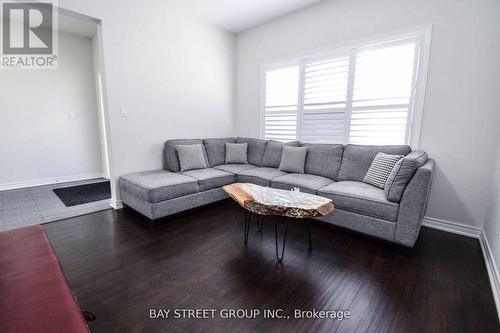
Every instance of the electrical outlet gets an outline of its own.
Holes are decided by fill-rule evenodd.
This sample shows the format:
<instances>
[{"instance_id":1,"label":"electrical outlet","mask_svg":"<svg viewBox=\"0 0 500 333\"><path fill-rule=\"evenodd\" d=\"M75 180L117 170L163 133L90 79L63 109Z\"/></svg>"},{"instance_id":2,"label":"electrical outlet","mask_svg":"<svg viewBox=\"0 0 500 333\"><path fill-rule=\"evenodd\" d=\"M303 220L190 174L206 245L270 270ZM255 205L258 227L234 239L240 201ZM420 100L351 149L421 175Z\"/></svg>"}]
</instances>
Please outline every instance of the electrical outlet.
<instances>
[{"instance_id":1,"label":"electrical outlet","mask_svg":"<svg viewBox=\"0 0 500 333\"><path fill-rule=\"evenodd\" d=\"M75 119L75 113L73 112L69 112L68 115L68 119L73 120L71 119Z\"/></svg>"}]
</instances>

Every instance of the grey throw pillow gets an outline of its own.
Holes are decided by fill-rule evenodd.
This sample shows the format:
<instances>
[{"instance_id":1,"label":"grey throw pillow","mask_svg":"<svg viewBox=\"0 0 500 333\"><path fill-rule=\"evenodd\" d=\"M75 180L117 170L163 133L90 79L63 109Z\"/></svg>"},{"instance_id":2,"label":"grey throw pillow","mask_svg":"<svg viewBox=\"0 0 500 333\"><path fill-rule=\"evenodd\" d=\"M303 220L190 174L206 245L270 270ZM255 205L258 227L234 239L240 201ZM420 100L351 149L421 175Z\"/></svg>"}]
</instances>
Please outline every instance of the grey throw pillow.
<instances>
[{"instance_id":1,"label":"grey throw pillow","mask_svg":"<svg viewBox=\"0 0 500 333\"><path fill-rule=\"evenodd\" d=\"M248 143L225 143L225 164L248 164Z\"/></svg>"},{"instance_id":2,"label":"grey throw pillow","mask_svg":"<svg viewBox=\"0 0 500 333\"><path fill-rule=\"evenodd\" d=\"M208 167L205 161L202 144L193 144L191 145L176 145L176 150L178 154L180 165L180 171L186 171L196 169L203 169Z\"/></svg>"},{"instance_id":3,"label":"grey throw pillow","mask_svg":"<svg viewBox=\"0 0 500 333\"><path fill-rule=\"evenodd\" d=\"M420 151L413 151L405 157L399 160L394 167L388 178L384 189L387 200L395 202L400 202L404 191L417 170L427 162L428 158L427 153Z\"/></svg>"},{"instance_id":4,"label":"grey throw pillow","mask_svg":"<svg viewBox=\"0 0 500 333\"><path fill-rule=\"evenodd\" d=\"M368 171L364 177L363 182L370 184L383 189L389 176L397 162L405 156L401 155L390 155L379 152L375 157L370 166Z\"/></svg>"},{"instance_id":5,"label":"grey throw pillow","mask_svg":"<svg viewBox=\"0 0 500 333\"><path fill-rule=\"evenodd\" d=\"M306 157L308 148L306 147L299 147L283 146L280 165L279 166L279 170L287 172L296 173L304 173Z\"/></svg>"},{"instance_id":6,"label":"grey throw pillow","mask_svg":"<svg viewBox=\"0 0 500 333\"><path fill-rule=\"evenodd\" d=\"M262 160L262 166L265 167L277 168L279 167L282 155L282 149L284 146L288 146L301 147L300 142L296 141L287 142L285 143L273 140L269 140L267 143Z\"/></svg>"}]
</instances>

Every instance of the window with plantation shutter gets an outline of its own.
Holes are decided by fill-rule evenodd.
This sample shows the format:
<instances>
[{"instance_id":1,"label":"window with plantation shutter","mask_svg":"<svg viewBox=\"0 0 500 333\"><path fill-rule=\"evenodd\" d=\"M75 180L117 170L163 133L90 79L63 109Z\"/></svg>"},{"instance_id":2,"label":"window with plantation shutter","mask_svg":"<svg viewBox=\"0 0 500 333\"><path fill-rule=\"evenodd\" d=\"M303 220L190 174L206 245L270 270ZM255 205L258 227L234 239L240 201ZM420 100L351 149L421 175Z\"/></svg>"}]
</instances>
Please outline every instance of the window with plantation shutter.
<instances>
[{"instance_id":1,"label":"window with plantation shutter","mask_svg":"<svg viewBox=\"0 0 500 333\"><path fill-rule=\"evenodd\" d=\"M299 59L291 65L279 67L273 66L265 71L265 81L264 138L282 141L299 140L307 142L370 144L409 144L419 61L421 49L422 33L416 33L400 37L366 44L312 57Z\"/></svg>"},{"instance_id":2,"label":"window with plantation shutter","mask_svg":"<svg viewBox=\"0 0 500 333\"><path fill-rule=\"evenodd\" d=\"M299 125L301 139L308 142L343 142L345 134L345 119L347 95L347 89L349 66L349 55L344 55L321 60L304 61L304 84L302 116Z\"/></svg>"},{"instance_id":3,"label":"window with plantation shutter","mask_svg":"<svg viewBox=\"0 0 500 333\"><path fill-rule=\"evenodd\" d=\"M265 104L265 138L283 141L295 140L297 136L297 123L299 84L299 66L295 65L266 71Z\"/></svg>"},{"instance_id":4,"label":"window with plantation shutter","mask_svg":"<svg viewBox=\"0 0 500 333\"><path fill-rule=\"evenodd\" d=\"M412 86L415 70L414 64L416 41L415 37L358 49L356 55L352 109L349 142L359 144L403 144L407 142L409 112L412 95Z\"/></svg>"}]
</instances>

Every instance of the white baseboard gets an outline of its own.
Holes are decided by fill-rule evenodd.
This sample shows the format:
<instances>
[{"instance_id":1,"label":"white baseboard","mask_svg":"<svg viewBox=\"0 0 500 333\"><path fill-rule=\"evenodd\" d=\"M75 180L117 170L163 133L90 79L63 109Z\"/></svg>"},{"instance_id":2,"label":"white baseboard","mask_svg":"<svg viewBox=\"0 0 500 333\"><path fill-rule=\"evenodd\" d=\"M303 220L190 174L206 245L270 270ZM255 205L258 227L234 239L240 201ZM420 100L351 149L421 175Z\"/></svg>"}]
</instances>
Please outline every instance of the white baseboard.
<instances>
[{"instance_id":1,"label":"white baseboard","mask_svg":"<svg viewBox=\"0 0 500 333\"><path fill-rule=\"evenodd\" d=\"M0 191L10 190L15 189L38 186L55 184L65 182L79 181L91 179L104 177L103 172L96 172L94 173L90 173L71 176L66 176L54 178L50 178L33 180L18 182L0 184Z\"/></svg>"},{"instance_id":2,"label":"white baseboard","mask_svg":"<svg viewBox=\"0 0 500 333\"><path fill-rule=\"evenodd\" d=\"M482 229L477 227L470 226L455 222L440 219L429 217L424 217L422 224L424 226L439 230L470 237L480 239L482 231Z\"/></svg>"},{"instance_id":3,"label":"white baseboard","mask_svg":"<svg viewBox=\"0 0 500 333\"><path fill-rule=\"evenodd\" d=\"M110 204L110 206L116 210L122 209L123 208L123 204L121 200L116 200L112 198Z\"/></svg>"},{"instance_id":4,"label":"white baseboard","mask_svg":"<svg viewBox=\"0 0 500 333\"><path fill-rule=\"evenodd\" d=\"M491 287L497 310L497 314L500 322L500 275L494 259L492 251L485 234L483 229L481 233L479 240L485 261L490 281Z\"/></svg>"}]
</instances>

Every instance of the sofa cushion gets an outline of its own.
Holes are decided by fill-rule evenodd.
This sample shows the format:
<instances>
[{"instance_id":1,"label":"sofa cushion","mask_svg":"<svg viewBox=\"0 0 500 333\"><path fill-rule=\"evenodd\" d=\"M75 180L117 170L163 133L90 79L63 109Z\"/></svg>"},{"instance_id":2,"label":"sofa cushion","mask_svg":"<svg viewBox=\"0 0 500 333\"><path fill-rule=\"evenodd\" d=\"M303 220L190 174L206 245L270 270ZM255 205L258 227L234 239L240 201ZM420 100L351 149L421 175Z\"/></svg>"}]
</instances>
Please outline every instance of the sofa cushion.
<instances>
[{"instance_id":1,"label":"sofa cushion","mask_svg":"<svg viewBox=\"0 0 500 333\"><path fill-rule=\"evenodd\" d=\"M240 172L237 176L237 181L243 183L252 183L263 186L270 186L271 182L273 179L287 174L286 173L275 168L261 167L257 167L259 168L254 168Z\"/></svg>"},{"instance_id":2,"label":"sofa cushion","mask_svg":"<svg viewBox=\"0 0 500 333\"><path fill-rule=\"evenodd\" d=\"M376 187L362 182L354 181L339 181L331 184L319 190L317 194L332 199L336 208L361 214L387 220L395 222L398 216L399 204L388 201L385 197L384 190L380 189Z\"/></svg>"},{"instance_id":3,"label":"sofa cushion","mask_svg":"<svg viewBox=\"0 0 500 333\"><path fill-rule=\"evenodd\" d=\"M316 194L319 189L331 184L334 181L325 177L307 174L292 173L274 179L271 181L271 185L273 188L286 189L291 189L295 187L299 187L301 191L308 193Z\"/></svg>"},{"instance_id":4,"label":"sofa cushion","mask_svg":"<svg viewBox=\"0 0 500 333\"><path fill-rule=\"evenodd\" d=\"M202 144L203 150L204 155L207 166L209 166L209 163L205 148L201 139L176 139L174 140L169 140L165 142L164 147L164 168L169 171L176 172L180 171L180 165L178 155L176 148L177 145L183 145Z\"/></svg>"},{"instance_id":5,"label":"sofa cushion","mask_svg":"<svg viewBox=\"0 0 500 333\"><path fill-rule=\"evenodd\" d=\"M185 171L197 169L203 169L207 168L207 163L205 160L203 144L194 144L192 145L177 145L176 148L178 155L180 167L180 171Z\"/></svg>"},{"instance_id":6,"label":"sofa cushion","mask_svg":"<svg viewBox=\"0 0 500 333\"><path fill-rule=\"evenodd\" d=\"M220 170L213 168L206 168L208 169L189 170L191 171L182 172L182 174L193 178L197 180L200 191L204 191L224 186L235 182L235 176L231 173Z\"/></svg>"},{"instance_id":7,"label":"sofa cushion","mask_svg":"<svg viewBox=\"0 0 500 333\"><path fill-rule=\"evenodd\" d=\"M295 173L299 173L303 174L305 167L305 163L308 147L296 147L284 146L282 149L282 156L280 164L278 169L282 171Z\"/></svg>"},{"instance_id":8,"label":"sofa cushion","mask_svg":"<svg viewBox=\"0 0 500 333\"><path fill-rule=\"evenodd\" d=\"M404 191L418 168L422 167L427 162L428 158L427 153L420 151L414 151L409 154L398 162L394 167L385 185L384 191L387 199L394 202L400 202Z\"/></svg>"},{"instance_id":9,"label":"sofa cushion","mask_svg":"<svg viewBox=\"0 0 500 333\"><path fill-rule=\"evenodd\" d=\"M405 155L405 156L411 152L411 147L404 145L376 146L357 145L348 144L344 147L344 151L338 179L340 181L344 181L348 180L355 181L363 181L364 177L377 153L381 152L386 154L399 155Z\"/></svg>"},{"instance_id":10,"label":"sofa cushion","mask_svg":"<svg viewBox=\"0 0 500 333\"><path fill-rule=\"evenodd\" d=\"M199 190L198 184L196 179L180 174L164 170L156 170L152 171L141 172L128 174L121 176L119 180L120 190L128 192L144 202L154 203L198 192Z\"/></svg>"},{"instance_id":11,"label":"sofa cushion","mask_svg":"<svg viewBox=\"0 0 500 333\"><path fill-rule=\"evenodd\" d=\"M236 139L236 143L248 143L248 149L247 153L248 157L248 163L258 166L262 166L262 161L265 150L267 145L267 141L265 140L249 138L243 138L239 137Z\"/></svg>"},{"instance_id":12,"label":"sofa cushion","mask_svg":"<svg viewBox=\"0 0 500 333\"><path fill-rule=\"evenodd\" d=\"M299 141L294 141L285 143L273 140L269 140L266 147L262 161L262 166L265 167L278 168L280 164L282 156L282 149L284 145L288 146L299 147L300 145Z\"/></svg>"},{"instance_id":13,"label":"sofa cushion","mask_svg":"<svg viewBox=\"0 0 500 333\"><path fill-rule=\"evenodd\" d=\"M217 169L221 170L235 174L239 174L243 171L255 168L257 168L257 166L250 164L228 164L226 165L220 165L215 167L215 169Z\"/></svg>"},{"instance_id":14,"label":"sofa cushion","mask_svg":"<svg viewBox=\"0 0 500 333\"><path fill-rule=\"evenodd\" d=\"M234 138L211 138L209 139L204 139L203 141L208 158L211 168L225 163L225 143L235 143L236 139Z\"/></svg>"},{"instance_id":15,"label":"sofa cushion","mask_svg":"<svg viewBox=\"0 0 500 333\"><path fill-rule=\"evenodd\" d=\"M226 149L225 164L244 164L248 163L248 143L226 143Z\"/></svg>"},{"instance_id":16,"label":"sofa cushion","mask_svg":"<svg viewBox=\"0 0 500 333\"><path fill-rule=\"evenodd\" d=\"M305 173L326 177L337 181L342 160L343 150L344 149L343 145L337 144L303 144L303 146L308 148L305 166Z\"/></svg>"}]
</instances>

